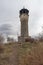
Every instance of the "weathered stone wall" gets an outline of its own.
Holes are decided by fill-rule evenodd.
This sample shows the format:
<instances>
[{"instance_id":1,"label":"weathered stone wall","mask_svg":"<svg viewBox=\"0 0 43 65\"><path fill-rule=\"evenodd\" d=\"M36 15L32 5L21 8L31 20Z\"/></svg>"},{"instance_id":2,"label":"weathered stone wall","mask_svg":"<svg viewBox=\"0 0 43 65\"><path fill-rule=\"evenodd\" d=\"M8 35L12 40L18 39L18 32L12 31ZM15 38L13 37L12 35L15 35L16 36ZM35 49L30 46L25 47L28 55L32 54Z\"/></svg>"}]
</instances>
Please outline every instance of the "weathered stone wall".
<instances>
[{"instance_id":1,"label":"weathered stone wall","mask_svg":"<svg viewBox=\"0 0 43 65\"><path fill-rule=\"evenodd\" d=\"M28 36L28 15L27 14L23 14L20 16L21 26L21 36L26 37Z\"/></svg>"},{"instance_id":2,"label":"weathered stone wall","mask_svg":"<svg viewBox=\"0 0 43 65\"><path fill-rule=\"evenodd\" d=\"M26 40L24 39L28 37L28 15L25 13L20 16L21 28L21 36L18 37L18 41L20 42L24 42Z\"/></svg>"}]
</instances>

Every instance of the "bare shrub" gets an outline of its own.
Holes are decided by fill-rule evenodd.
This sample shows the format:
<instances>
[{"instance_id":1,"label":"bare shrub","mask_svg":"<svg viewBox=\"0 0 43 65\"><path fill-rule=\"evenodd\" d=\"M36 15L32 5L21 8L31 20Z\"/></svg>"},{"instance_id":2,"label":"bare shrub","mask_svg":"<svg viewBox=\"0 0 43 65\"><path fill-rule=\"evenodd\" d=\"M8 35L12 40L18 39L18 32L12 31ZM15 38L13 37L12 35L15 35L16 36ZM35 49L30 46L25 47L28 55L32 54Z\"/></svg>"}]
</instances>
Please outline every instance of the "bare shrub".
<instances>
[{"instance_id":1,"label":"bare shrub","mask_svg":"<svg viewBox=\"0 0 43 65\"><path fill-rule=\"evenodd\" d=\"M29 42L33 43L34 42L34 38L27 38L26 37L25 42Z\"/></svg>"},{"instance_id":2,"label":"bare shrub","mask_svg":"<svg viewBox=\"0 0 43 65\"><path fill-rule=\"evenodd\" d=\"M14 38L7 37L7 42L14 42Z\"/></svg>"},{"instance_id":3,"label":"bare shrub","mask_svg":"<svg viewBox=\"0 0 43 65\"><path fill-rule=\"evenodd\" d=\"M4 41L4 38L2 34L0 34L0 43L1 45Z\"/></svg>"},{"instance_id":4,"label":"bare shrub","mask_svg":"<svg viewBox=\"0 0 43 65\"><path fill-rule=\"evenodd\" d=\"M0 45L0 53L3 53L4 49L3 45Z\"/></svg>"},{"instance_id":5,"label":"bare shrub","mask_svg":"<svg viewBox=\"0 0 43 65\"><path fill-rule=\"evenodd\" d=\"M3 48L5 48L3 46L4 38L2 34L0 34L0 53L3 52Z\"/></svg>"}]
</instances>

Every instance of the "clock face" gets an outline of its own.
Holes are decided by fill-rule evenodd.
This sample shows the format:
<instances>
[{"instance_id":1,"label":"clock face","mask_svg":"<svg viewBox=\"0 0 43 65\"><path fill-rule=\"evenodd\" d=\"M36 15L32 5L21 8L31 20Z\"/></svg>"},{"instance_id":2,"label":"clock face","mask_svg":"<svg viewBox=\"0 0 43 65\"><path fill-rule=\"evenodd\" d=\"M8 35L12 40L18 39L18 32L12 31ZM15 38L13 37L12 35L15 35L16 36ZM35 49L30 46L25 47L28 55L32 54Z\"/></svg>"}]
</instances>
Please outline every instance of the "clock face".
<instances>
[{"instance_id":1,"label":"clock face","mask_svg":"<svg viewBox=\"0 0 43 65\"><path fill-rule=\"evenodd\" d=\"M24 14L23 13L20 17L20 20L23 21L27 21L28 19L28 15Z\"/></svg>"}]
</instances>

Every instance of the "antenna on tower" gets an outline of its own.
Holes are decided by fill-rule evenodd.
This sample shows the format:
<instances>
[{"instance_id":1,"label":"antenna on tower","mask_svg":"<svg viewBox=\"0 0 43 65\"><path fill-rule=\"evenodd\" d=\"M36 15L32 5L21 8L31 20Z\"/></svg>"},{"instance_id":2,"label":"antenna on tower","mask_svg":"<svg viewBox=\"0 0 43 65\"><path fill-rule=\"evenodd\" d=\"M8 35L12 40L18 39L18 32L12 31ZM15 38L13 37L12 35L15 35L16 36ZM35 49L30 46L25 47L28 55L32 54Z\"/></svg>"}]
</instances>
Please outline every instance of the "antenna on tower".
<instances>
[{"instance_id":1,"label":"antenna on tower","mask_svg":"<svg viewBox=\"0 0 43 65\"><path fill-rule=\"evenodd\" d=\"M23 6L23 9L25 9L25 6Z\"/></svg>"}]
</instances>

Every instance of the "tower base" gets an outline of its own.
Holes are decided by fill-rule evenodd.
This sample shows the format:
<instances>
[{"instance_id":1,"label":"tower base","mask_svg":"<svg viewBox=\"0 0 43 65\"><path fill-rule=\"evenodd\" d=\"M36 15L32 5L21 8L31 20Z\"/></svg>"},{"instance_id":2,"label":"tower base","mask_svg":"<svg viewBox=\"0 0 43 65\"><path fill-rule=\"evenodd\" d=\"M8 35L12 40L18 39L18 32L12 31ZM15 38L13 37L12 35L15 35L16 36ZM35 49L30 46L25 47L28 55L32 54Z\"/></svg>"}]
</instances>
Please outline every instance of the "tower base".
<instances>
[{"instance_id":1,"label":"tower base","mask_svg":"<svg viewBox=\"0 0 43 65\"><path fill-rule=\"evenodd\" d=\"M19 36L18 38L18 42L27 42L25 41L31 39L31 37L30 36L26 37Z\"/></svg>"}]
</instances>

